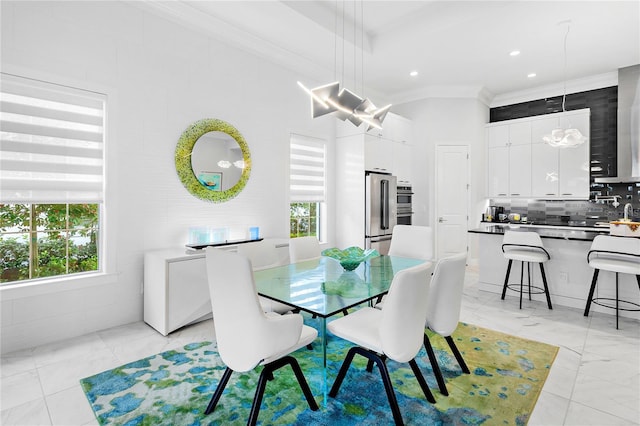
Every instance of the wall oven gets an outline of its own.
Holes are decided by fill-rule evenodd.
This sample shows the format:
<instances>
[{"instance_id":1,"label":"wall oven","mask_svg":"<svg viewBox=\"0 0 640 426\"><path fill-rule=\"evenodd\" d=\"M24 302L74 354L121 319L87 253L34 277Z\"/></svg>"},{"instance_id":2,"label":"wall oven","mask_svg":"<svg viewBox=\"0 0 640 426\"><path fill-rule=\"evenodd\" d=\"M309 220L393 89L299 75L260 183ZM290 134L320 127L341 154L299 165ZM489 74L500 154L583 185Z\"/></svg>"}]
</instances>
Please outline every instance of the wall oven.
<instances>
[{"instance_id":1,"label":"wall oven","mask_svg":"<svg viewBox=\"0 0 640 426\"><path fill-rule=\"evenodd\" d=\"M412 197L413 193L411 184L407 182L399 182L397 185L397 224L410 225L412 224L412 217L413 213L412 208Z\"/></svg>"}]
</instances>

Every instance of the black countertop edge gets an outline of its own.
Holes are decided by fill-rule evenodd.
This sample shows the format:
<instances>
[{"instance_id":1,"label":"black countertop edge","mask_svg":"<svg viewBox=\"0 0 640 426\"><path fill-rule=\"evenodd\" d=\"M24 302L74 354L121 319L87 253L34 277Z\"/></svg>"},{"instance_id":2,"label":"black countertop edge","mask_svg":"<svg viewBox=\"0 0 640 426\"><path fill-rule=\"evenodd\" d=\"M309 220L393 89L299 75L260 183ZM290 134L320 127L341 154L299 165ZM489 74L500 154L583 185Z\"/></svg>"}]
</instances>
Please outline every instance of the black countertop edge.
<instances>
[{"instance_id":1,"label":"black countertop edge","mask_svg":"<svg viewBox=\"0 0 640 426\"><path fill-rule=\"evenodd\" d=\"M217 242L197 244L188 244L184 245L189 249L196 250L201 250L207 247L211 246L215 247L233 245L248 243L262 241L264 238L259 238L257 239L248 239L228 240Z\"/></svg>"},{"instance_id":2,"label":"black countertop edge","mask_svg":"<svg viewBox=\"0 0 640 426\"><path fill-rule=\"evenodd\" d=\"M601 220L593 220L588 220L564 222L548 221L537 221L517 222L508 220L500 222L501 221L493 222L481 221L479 225L516 225L529 226L552 227L586 228L590 228L601 229L606 227L600 226L596 226L597 223L609 224L609 221Z\"/></svg>"},{"instance_id":3,"label":"black countertop edge","mask_svg":"<svg viewBox=\"0 0 640 426\"><path fill-rule=\"evenodd\" d=\"M516 224L486 223L482 223L480 228L468 230L469 233L485 234L490 235L504 235L506 230L510 230L522 232L528 231L537 233L543 238L580 241L592 241L598 235L609 235L609 231L605 228L601 229L585 230L558 229L530 227L520 227Z\"/></svg>"}]
</instances>

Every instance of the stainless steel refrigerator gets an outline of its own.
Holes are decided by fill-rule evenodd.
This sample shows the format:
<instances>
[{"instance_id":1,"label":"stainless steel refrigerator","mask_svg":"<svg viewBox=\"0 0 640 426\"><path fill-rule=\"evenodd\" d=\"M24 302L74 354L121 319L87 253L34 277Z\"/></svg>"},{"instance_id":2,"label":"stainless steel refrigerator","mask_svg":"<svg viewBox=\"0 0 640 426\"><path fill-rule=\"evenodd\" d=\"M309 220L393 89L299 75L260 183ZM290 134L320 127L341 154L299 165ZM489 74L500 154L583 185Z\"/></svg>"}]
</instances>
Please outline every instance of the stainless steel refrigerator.
<instances>
[{"instance_id":1,"label":"stainless steel refrigerator","mask_svg":"<svg viewBox=\"0 0 640 426\"><path fill-rule=\"evenodd\" d=\"M391 240L392 231L397 222L397 180L395 175L367 172L365 175L365 247L375 249L382 255L387 255Z\"/></svg>"}]
</instances>

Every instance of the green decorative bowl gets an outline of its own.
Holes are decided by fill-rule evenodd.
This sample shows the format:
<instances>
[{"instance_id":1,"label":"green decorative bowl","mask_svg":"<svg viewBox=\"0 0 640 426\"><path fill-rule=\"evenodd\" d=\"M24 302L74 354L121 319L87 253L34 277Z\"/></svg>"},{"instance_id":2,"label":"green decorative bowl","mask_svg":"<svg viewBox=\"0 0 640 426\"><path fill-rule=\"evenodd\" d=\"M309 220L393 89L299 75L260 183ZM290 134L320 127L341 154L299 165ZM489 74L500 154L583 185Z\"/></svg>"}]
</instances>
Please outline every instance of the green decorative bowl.
<instances>
[{"instance_id":1,"label":"green decorative bowl","mask_svg":"<svg viewBox=\"0 0 640 426\"><path fill-rule=\"evenodd\" d=\"M338 260L343 268L348 271L351 271L355 269L364 261L373 257L380 256L376 249L370 249L364 250L359 247L354 246L341 250L337 248L330 248L322 251L321 255Z\"/></svg>"}]
</instances>

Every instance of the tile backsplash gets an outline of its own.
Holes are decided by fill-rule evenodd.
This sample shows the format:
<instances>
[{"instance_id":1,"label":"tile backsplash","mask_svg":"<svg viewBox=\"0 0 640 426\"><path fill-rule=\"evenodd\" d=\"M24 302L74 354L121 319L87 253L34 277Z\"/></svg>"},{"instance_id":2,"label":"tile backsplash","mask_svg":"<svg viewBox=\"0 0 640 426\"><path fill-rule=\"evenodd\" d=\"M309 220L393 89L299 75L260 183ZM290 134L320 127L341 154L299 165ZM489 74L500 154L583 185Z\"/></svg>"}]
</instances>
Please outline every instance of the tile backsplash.
<instances>
[{"instance_id":1,"label":"tile backsplash","mask_svg":"<svg viewBox=\"0 0 640 426\"><path fill-rule=\"evenodd\" d=\"M602 188L595 194L599 197L603 196L612 197L605 201L554 200L506 199L491 199L489 204L493 206L500 206L504 208L506 214L517 213L523 217L527 217L528 222L539 223L545 223L555 225L572 225L591 226L598 222L609 222L623 217L623 210L626 203L632 203L631 219L640 220L640 183L630 183L626 184L601 184ZM619 206L613 207L613 196L618 196Z\"/></svg>"}]
</instances>

